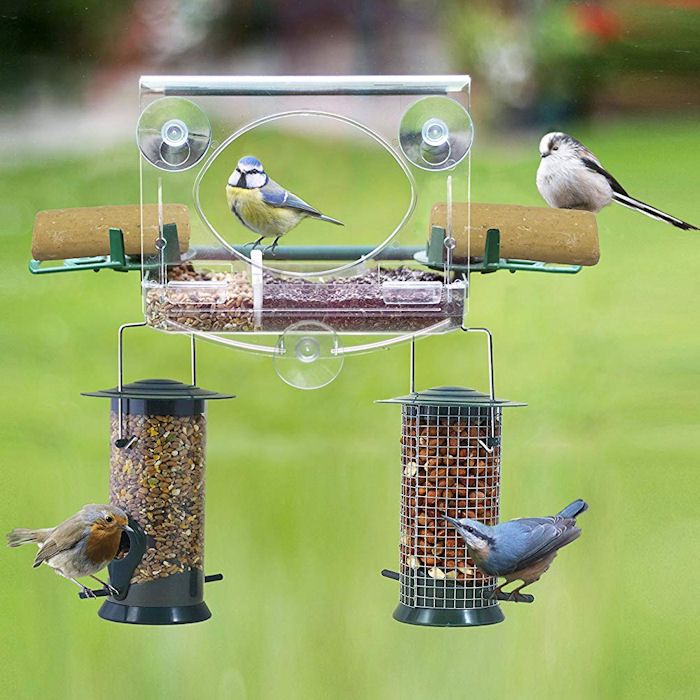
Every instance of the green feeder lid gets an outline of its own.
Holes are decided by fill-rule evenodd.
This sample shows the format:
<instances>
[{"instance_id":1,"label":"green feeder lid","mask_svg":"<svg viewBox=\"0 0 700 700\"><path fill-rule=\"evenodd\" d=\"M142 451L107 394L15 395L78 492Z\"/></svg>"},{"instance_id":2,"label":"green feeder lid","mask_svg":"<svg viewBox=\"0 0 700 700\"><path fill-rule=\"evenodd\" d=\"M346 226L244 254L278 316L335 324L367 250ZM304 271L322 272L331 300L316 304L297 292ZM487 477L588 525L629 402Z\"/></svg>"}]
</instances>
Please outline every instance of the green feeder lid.
<instances>
[{"instance_id":1,"label":"green feeder lid","mask_svg":"<svg viewBox=\"0 0 700 700\"><path fill-rule=\"evenodd\" d=\"M234 395L224 394L201 388L191 384L185 384L178 381L166 379L146 379L123 385L121 391L118 387L92 392L82 392L83 396L100 397L118 399L165 400L207 400L236 398Z\"/></svg>"},{"instance_id":2,"label":"green feeder lid","mask_svg":"<svg viewBox=\"0 0 700 700\"><path fill-rule=\"evenodd\" d=\"M527 404L496 398L492 400L489 395L469 388L450 386L436 387L422 391L415 391L405 396L376 401L379 403L393 403L422 406L503 407L514 407L523 406Z\"/></svg>"}]
</instances>

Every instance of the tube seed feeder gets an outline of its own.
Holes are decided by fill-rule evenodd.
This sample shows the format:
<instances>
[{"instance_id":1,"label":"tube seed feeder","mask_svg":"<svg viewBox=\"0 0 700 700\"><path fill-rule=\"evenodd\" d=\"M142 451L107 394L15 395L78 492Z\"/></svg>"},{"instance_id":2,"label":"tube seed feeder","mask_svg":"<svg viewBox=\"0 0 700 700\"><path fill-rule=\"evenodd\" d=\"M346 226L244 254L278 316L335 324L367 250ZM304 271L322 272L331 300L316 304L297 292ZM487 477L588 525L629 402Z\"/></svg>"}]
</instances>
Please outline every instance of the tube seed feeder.
<instances>
[{"instance_id":1,"label":"tube seed feeder","mask_svg":"<svg viewBox=\"0 0 700 700\"><path fill-rule=\"evenodd\" d=\"M109 565L110 581L120 594L110 596L99 611L99 616L110 621L140 624L177 624L203 621L212 616L203 598L203 585L206 580L219 580L222 576L204 577L204 521L205 489L206 401L234 397L168 379L148 379L83 395L111 399L110 501L129 513L134 535L124 534L127 555Z\"/></svg>"}]
</instances>

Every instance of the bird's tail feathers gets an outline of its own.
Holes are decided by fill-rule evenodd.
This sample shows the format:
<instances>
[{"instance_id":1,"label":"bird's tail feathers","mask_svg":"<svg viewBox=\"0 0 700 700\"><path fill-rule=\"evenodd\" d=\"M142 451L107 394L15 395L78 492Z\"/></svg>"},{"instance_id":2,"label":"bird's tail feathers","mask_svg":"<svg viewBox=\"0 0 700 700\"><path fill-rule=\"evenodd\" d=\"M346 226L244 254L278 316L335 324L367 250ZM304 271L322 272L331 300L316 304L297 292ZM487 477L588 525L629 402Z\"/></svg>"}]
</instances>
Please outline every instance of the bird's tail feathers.
<instances>
[{"instance_id":1,"label":"bird's tail feathers","mask_svg":"<svg viewBox=\"0 0 700 700\"><path fill-rule=\"evenodd\" d=\"M36 542L37 543L43 541L40 538L40 531L23 528L16 528L6 535L7 541L9 547L17 547L24 544Z\"/></svg>"},{"instance_id":2,"label":"bird's tail feathers","mask_svg":"<svg viewBox=\"0 0 700 700\"><path fill-rule=\"evenodd\" d=\"M699 230L697 227L662 211L651 206L632 197L615 192L613 196L614 201L626 207L640 212L654 219L665 222L684 230Z\"/></svg>"},{"instance_id":3,"label":"bird's tail feathers","mask_svg":"<svg viewBox=\"0 0 700 700\"><path fill-rule=\"evenodd\" d=\"M578 499L567 506L563 510L558 513L558 516L565 518L576 518L588 509L588 504L582 499Z\"/></svg>"},{"instance_id":4,"label":"bird's tail feathers","mask_svg":"<svg viewBox=\"0 0 700 700\"><path fill-rule=\"evenodd\" d=\"M337 225L344 226L344 223L340 221L322 214L318 217L321 221L326 221Z\"/></svg>"}]
</instances>

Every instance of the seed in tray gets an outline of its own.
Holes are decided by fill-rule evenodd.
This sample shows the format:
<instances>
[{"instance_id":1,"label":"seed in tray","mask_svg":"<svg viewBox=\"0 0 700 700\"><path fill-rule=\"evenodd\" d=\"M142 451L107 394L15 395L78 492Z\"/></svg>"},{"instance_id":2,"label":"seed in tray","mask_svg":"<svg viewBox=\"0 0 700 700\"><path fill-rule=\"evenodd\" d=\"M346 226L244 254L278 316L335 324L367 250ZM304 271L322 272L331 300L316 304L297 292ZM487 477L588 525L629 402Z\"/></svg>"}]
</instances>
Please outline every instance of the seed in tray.
<instances>
[{"instance_id":1,"label":"seed in tray","mask_svg":"<svg viewBox=\"0 0 700 700\"><path fill-rule=\"evenodd\" d=\"M346 277L336 277L329 281L314 281L309 279L287 278L265 272L263 276L263 305L262 326L258 329L253 308L253 292L245 272L226 273L215 278L211 271L196 271L190 263L168 268L168 282L227 282L226 289L215 293L185 288L152 286L146 288L146 317L149 324L160 328L174 330L181 326L202 330L230 332L259 330L282 331L299 320L320 320L339 331L390 331L400 325L402 330L417 330L449 317L458 326L463 314L463 296L444 289L438 304L421 304L402 309L397 321L397 305L386 305L381 283L388 281L442 281L442 275L403 267L366 271Z\"/></svg>"}]
</instances>

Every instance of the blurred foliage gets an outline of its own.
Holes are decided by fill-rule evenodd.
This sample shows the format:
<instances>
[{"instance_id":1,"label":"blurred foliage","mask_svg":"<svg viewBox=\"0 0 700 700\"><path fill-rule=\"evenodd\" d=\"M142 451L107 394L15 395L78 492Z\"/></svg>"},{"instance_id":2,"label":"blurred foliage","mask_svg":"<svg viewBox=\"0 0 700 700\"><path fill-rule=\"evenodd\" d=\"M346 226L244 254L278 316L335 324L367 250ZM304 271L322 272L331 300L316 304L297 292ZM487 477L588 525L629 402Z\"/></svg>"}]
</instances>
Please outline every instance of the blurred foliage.
<instances>
[{"instance_id":1,"label":"blurred foliage","mask_svg":"<svg viewBox=\"0 0 700 700\"><path fill-rule=\"evenodd\" d=\"M652 3L635 0L619 0L616 7L624 22L624 30L619 39L608 48L604 58L615 72L650 72L684 76L696 83L700 74L700 9L697 3L688 2L687 5L672 3Z\"/></svg>"},{"instance_id":2,"label":"blurred foliage","mask_svg":"<svg viewBox=\"0 0 700 700\"><path fill-rule=\"evenodd\" d=\"M0 64L0 83L6 108L8 99L23 97L38 97L40 92L56 94L76 91L94 64L109 51L113 43L119 40L119 26L131 7L133 0L120 0L116 3L100 0L3 0L0 12L0 44L4 57Z\"/></svg>"},{"instance_id":3,"label":"blurred foliage","mask_svg":"<svg viewBox=\"0 0 700 700\"><path fill-rule=\"evenodd\" d=\"M350 3L339 0L262 0L239 2L220 0L123 0L114 3L95 0L3 0L0 40L4 55L0 67L0 83L6 103L16 98L69 94L78 91L99 64L111 78L132 66L187 72L187 65L222 62L252 71L257 60L262 67L290 63L300 70L321 73L325 67L299 56L298 43L322 41L330 33L344 33L357 47L356 71L381 74L392 61L391 41L409 37L420 43L426 33L445 38L455 69L474 75L488 87L495 109L518 123L550 121L588 113L622 76L645 73L691 81L700 73L700 12L693 6L634 0L427 0L360 0Z\"/></svg>"},{"instance_id":4,"label":"blurred foliage","mask_svg":"<svg viewBox=\"0 0 700 700\"><path fill-rule=\"evenodd\" d=\"M541 2L519 2L512 0L451 1L446 12L446 29L460 68L485 81L495 102L494 110L519 121L552 122L568 117L587 114L607 87L614 90L614 82L626 75L652 73L666 77L679 76L694 82L700 69L700 13L696 8L671 6L626 0L607 2L572 2L568 0L553 0Z\"/></svg>"}]
</instances>

